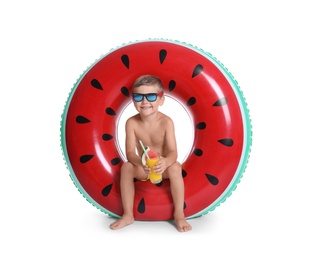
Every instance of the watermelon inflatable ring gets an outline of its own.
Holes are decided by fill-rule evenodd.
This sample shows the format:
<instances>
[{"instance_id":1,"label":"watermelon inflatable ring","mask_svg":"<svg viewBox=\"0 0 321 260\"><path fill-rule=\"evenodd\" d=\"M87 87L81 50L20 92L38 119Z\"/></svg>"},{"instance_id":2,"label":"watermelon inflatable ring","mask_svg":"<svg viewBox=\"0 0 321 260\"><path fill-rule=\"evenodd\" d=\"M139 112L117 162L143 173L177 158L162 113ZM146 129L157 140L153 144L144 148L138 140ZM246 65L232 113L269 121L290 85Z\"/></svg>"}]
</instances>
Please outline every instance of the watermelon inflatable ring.
<instances>
[{"instance_id":1,"label":"watermelon inflatable ring","mask_svg":"<svg viewBox=\"0 0 321 260\"><path fill-rule=\"evenodd\" d=\"M194 141L191 150L182 165L182 173L185 185L184 213L187 219L201 216L213 210L229 197L239 182L247 166L252 140L251 124L246 102L236 82L231 75L218 60L202 50L188 44L176 41L160 39L148 39L148 40L132 42L113 49L107 54L102 56L83 73L72 88L62 114L61 127L61 143L63 155L72 180L82 195L98 209L112 217L119 217L123 214L120 192L120 168L123 162L116 131L120 116L125 108L132 102L130 91L134 80L144 74L154 74L162 79L165 89L165 95L174 99L184 107L192 119L194 130ZM147 182L135 181L134 215L136 220L169 220L173 218L173 206L168 179L156 185Z\"/></svg>"}]
</instances>

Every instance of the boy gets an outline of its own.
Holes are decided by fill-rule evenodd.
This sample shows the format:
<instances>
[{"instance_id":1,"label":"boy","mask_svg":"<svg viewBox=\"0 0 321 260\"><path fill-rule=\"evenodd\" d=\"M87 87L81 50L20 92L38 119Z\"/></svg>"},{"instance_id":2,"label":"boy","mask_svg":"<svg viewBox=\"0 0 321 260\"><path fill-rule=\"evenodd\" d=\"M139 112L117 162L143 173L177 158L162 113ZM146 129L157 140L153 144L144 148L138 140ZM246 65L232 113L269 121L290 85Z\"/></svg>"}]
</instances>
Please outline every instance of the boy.
<instances>
[{"instance_id":1,"label":"boy","mask_svg":"<svg viewBox=\"0 0 321 260\"><path fill-rule=\"evenodd\" d=\"M154 151L158 152L161 156L161 158L154 168L154 171L163 175L163 179L169 179L171 193L174 205L174 218L178 231L183 232L188 231L192 229L191 225L186 221L183 210L184 200L184 184L181 172L182 172L181 166L177 159L177 153L176 140L173 122L171 118L158 111L159 106L163 105L164 101L164 95L162 83L158 77L150 75L143 75L136 80L132 88L134 105L138 113L127 120L125 128L126 134L126 138L125 145L127 161L121 166L121 176L120 185L122 201L124 213L122 217L110 225L110 229L119 229L134 222L133 209L133 205L135 190L133 179L146 180L151 169L142 165L141 157L136 154L136 149L139 155L143 153L139 140L146 144Z\"/></svg>"}]
</instances>

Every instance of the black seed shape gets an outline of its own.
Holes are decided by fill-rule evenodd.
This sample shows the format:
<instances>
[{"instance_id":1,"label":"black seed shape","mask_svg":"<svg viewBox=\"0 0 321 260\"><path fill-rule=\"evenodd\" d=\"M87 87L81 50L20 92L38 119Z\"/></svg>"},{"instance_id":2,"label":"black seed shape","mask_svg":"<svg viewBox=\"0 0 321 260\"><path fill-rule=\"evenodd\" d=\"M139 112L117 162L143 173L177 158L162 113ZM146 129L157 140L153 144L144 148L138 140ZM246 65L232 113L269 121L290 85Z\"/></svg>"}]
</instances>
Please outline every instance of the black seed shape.
<instances>
[{"instance_id":1,"label":"black seed shape","mask_svg":"<svg viewBox=\"0 0 321 260\"><path fill-rule=\"evenodd\" d=\"M206 173L205 174L209 182L213 185L217 185L219 182L219 180L214 176L210 174Z\"/></svg>"},{"instance_id":2,"label":"black seed shape","mask_svg":"<svg viewBox=\"0 0 321 260\"><path fill-rule=\"evenodd\" d=\"M193 151L193 153L197 156L202 156L203 155L203 151L201 149L195 148Z\"/></svg>"},{"instance_id":3,"label":"black seed shape","mask_svg":"<svg viewBox=\"0 0 321 260\"><path fill-rule=\"evenodd\" d=\"M187 209L185 208L187 207L185 201L184 202L183 209Z\"/></svg>"},{"instance_id":4,"label":"black seed shape","mask_svg":"<svg viewBox=\"0 0 321 260\"><path fill-rule=\"evenodd\" d=\"M94 156L95 155L89 154L85 155L83 155L80 157L80 161L81 163L85 163L92 159Z\"/></svg>"},{"instance_id":5,"label":"black seed shape","mask_svg":"<svg viewBox=\"0 0 321 260\"><path fill-rule=\"evenodd\" d=\"M129 59L128 55L125 54L121 56L122 63L129 69Z\"/></svg>"},{"instance_id":6,"label":"black seed shape","mask_svg":"<svg viewBox=\"0 0 321 260\"><path fill-rule=\"evenodd\" d=\"M160 182L154 185L158 186L156 187L161 187L163 183L163 181Z\"/></svg>"},{"instance_id":7,"label":"black seed shape","mask_svg":"<svg viewBox=\"0 0 321 260\"><path fill-rule=\"evenodd\" d=\"M106 141L113 139L113 136L109 134L103 134L102 137L103 140Z\"/></svg>"},{"instance_id":8,"label":"black seed shape","mask_svg":"<svg viewBox=\"0 0 321 260\"><path fill-rule=\"evenodd\" d=\"M229 147L233 146L234 142L233 139L227 138L223 138L225 139L221 139L217 141L224 145Z\"/></svg>"},{"instance_id":9,"label":"black seed shape","mask_svg":"<svg viewBox=\"0 0 321 260\"><path fill-rule=\"evenodd\" d=\"M199 123L195 126L196 128L197 129L198 129L202 130L206 128L206 123L205 122L201 122Z\"/></svg>"},{"instance_id":10,"label":"black seed shape","mask_svg":"<svg viewBox=\"0 0 321 260\"><path fill-rule=\"evenodd\" d=\"M139 213L144 213L145 211L145 205L144 198L142 198L138 205L138 208L137 209Z\"/></svg>"},{"instance_id":11,"label":"black seed shape","mask_svg":"<svg viewBox=\"0 0 321 260\"><path fill-rule=\"evenodd\" d=\"M187 173L183 168L182 170L182 176L184 179L187 175Z\"/></svg>"},{"instance_id":12,"label":"black seed shape","mask_svg":"<svg viewBox=\"0 0 321 260\"><path fill-rule=\"evenodd\" d=\"M121 159L119 158L115 158L111 160L111 164L114 166L120 163L121 161Z\"/></svg>"},{"instance_id":13,"label":"black seed shape","mask_svg":"<svg viewBox=\"0 0 321 260\"><path fill-rule=\"evenodd\" d=\"M83 124L91 122L90 120L83 116L77 116L76 118L76 122L80 124Z\"/></svg>"},{"instance_id":14,"label":"black seed shape","mask_svg":"<svg viewBox=\"0 0 321 260\"><path fill-rule=\"evenodd\" d=\"M130 96L129 91L127 88L128 87L123 86L121 89L121 92L124 96L129 97Z\"/></svg>"},{"instance_id":15,"label":"black seed shape","mask_svg":"<svg viewBox=\"0 0 321 260\"><path fill-rule=\"evenodd\" d=\"M191 97L187 102L187 106L191 106L195 104L196 102L196 98L195 97Z\"/></svg>"},{"instance_id":16,"label":"black seed shape","mask_svg":"<svg viewBox=\"0 0 321 260\"><path fill-rule=\"evenodd\" d=\"M95 88L100 90L104 90L103 89L100 83L97 79L93 79L91 82L91 85Z\"/></svg>"},{"instance_id":17,"label":"black seed shape","mask_svg":"<svg viewBox=\"0 0 321 260\"><path fill-rule=\"evenodd\" d=\"M228 99L225 97L223 97L221 98L214 103L213 106L222 106L227 104L228 103Z\"/></svg>"},{"instance_id":18,"label":"black seed shape","mask_svg":"<svg viewBox=\"0 0 321 260\"><path fill-rule=\"evenodd\" d=\"M105 197L108 196L112 188L113 184L111 184L107 185L102 191L102 195Z\"/></svg>"},{"instance_id":19,"label":"black seed shape","mask_svg":"<svg viewBox=\"0 0 321 260\"><path fill-rule=\"evenodd\" d=\"M108 107L107 109L106 107L106 112L108 115L115 116L116 114L116 113L112 108Z\"/></svg>"},{"instance_id":20,"label":"black seed shape","mask_svg":"<svg viewBox=\"0 0 321 260\"><path fill-rule=\"evenodd\" d=\"M164 61L166 57L167 53L168 52L164 49L162 49L161 51L160 49L159 55L160 63L162 64Z\"/></svg>"},{"instance_id":21,"label":"black seed shape","mask_svg":"<svg viewBox=\"0 0 321 260\"><path fill-rule=\"evenodd\" d=\"M172 79L169 83L169 90L170 92L173 91L176 85L176 82L173 80Z\"/></svg>"},{"instance_id":22,"label":"black seed shape","mask_svg":"<svg viewBox=\"0 0 321 260\"><path fill-rule=\"evenodd\" d=\"M194 69L192 76L192 78L193 78L198 75L203 71L203 66L200 64L198 64Z\"/></svg>"}]
</instances>

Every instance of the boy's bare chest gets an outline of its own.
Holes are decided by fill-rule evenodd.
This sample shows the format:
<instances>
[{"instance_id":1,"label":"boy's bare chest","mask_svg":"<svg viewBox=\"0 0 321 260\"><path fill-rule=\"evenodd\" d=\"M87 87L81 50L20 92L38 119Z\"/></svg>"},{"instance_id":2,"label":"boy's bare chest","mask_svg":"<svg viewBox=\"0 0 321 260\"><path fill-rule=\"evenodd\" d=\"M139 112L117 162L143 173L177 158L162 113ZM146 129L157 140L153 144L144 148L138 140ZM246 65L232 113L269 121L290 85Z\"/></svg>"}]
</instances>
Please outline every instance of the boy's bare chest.
<instances>
[{"instance_id":1,"label":"boy's bare chest","mask_svg":"<svg viewBox=\"0 0 321 260\"><path fill-rule=\"evenodd\" d=\"M142 140L145 145L154 146L162 146L164 142L165 136L165 129L159 124L155 124L155 125L148 127L142 127L136 130L136 135L139 140Z\"/></svg>"}]
</instances>

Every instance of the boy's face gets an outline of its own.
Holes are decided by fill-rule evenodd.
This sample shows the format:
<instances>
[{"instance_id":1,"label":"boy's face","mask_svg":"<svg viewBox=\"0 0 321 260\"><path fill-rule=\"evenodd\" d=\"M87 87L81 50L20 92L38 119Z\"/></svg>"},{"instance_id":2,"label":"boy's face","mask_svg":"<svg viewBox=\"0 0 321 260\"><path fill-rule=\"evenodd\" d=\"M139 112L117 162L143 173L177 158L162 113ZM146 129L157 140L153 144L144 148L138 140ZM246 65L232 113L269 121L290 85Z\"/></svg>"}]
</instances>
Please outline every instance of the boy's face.
<instances>
[{"instance_id":1,"label":"boy's face","mask_svg":"<svg viewBox=\"0 0 321 260\"><path fill-rule=\"evenodd\" d=\"M143 86L136 87L133 91L133 102L136 109L140 114L145 115L149 115L153 113L158 111L159 106L163 105L164 101L164 97L162 92L159 92L158 87L154 85L150 86L142 85Z\"/></svg>"}]
</instances>

